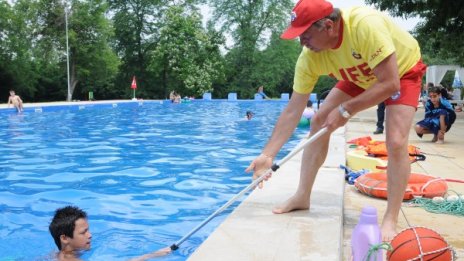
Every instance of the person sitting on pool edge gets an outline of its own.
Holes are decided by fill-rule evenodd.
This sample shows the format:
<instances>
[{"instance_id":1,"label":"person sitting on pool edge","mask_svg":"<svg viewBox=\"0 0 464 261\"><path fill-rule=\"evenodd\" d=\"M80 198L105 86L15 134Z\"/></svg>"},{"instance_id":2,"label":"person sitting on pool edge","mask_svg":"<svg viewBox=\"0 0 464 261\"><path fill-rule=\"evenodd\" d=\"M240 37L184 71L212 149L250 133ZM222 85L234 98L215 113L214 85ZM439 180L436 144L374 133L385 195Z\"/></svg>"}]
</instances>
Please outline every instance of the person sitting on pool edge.
<instances>
[{"instance_id":1,"label":"person sitting on pool edge","mask_svg":"<svg viewBox=\"0 0 464 261\"><path fill-rule=\"evenodd\" d=\"M83 251L88 251L91 247L91 243L92 235L89 226L86 212L75 206L67 206L62 208L58 208L55 212L55 214L49 226L49 230L59 250L59 252L56 257L58 261L73 261L80 260L79 258ZM171 251L170 247L166 247L145 255L131 259L131 261L143 261L155 257L163 256L170 253Z\"/></svg>"},{"instance_id":2,"label":"person sitting on pool edge","mask_svg":"<svg viewBox=\"0 0 464 261\"><path fill-rule=\"evenodd\" d=\"M57 209L53 218L49 226L49 230L59 250L57 254L57 260L61 261L74 260L80 260L79 257L82 251L90 250L92 235L90 232L86 212L74 206L67 206L62 208Z\"/></svg>"},{"instance_id":3,"label":"person sitting on pool edge","mask_svg":"<svg viewBox=\"0 0 464 261\"><path fill-rule=\"evenodd\" d=\"M23 102L19 95L17 95L16 96L15 91L11 90L9 91L10 95L8 101L8 109L10 106L10 104L14 104L13 105L17 110L18 112L22 112L23 110Z\"/></svg>"},{"instance_id":4,"label":"person sitting on pool edge","mask_svg":"<svg viewBox=\"0 0 464 261\"><path fill-rule=\"evenodd\" d=\"M258 94L264 99L270 99L264 92L264 87L262 86L261 85L258 89L257 94Z\"/></svg>"}]
</instances>

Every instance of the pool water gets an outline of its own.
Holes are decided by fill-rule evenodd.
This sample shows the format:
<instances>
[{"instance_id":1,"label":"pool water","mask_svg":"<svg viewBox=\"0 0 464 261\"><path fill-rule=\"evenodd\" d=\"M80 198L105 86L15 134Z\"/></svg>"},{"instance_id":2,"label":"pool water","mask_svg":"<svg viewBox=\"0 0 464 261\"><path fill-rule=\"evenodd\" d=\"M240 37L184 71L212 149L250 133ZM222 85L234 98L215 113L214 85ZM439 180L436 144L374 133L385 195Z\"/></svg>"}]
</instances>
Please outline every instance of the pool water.
<instances>
[{"instance_id":1,"label":"pool water","mask_svg":"<svg viewBox=\"0 0 464 261\"><path fill-rule=\"evenodd\" d=\"M83 260L126 260L172 244L194 228L251 182L251 175L244 172L249 163L261 150L270 135L276 119L287 103L276 101L254 102L250 101L230 102L213 101L182 104L153 102L121 104L117 106L84 108L80 110L59 110L43 112L26 112L22 114L2 112L0 124L0 260L48 260L57 249L48 231L48 226L56 209L70 204L78 206L88 213L90 228L93 235L91 250L84 253ZM186 260L239 202L237 202L184 242L179 249L160 260ZM278 156L278 160L286 155L308 130L299 129ZM256 114L251 121L245 120L245 113L249 109Z\"/></svg>"}]
</instances>

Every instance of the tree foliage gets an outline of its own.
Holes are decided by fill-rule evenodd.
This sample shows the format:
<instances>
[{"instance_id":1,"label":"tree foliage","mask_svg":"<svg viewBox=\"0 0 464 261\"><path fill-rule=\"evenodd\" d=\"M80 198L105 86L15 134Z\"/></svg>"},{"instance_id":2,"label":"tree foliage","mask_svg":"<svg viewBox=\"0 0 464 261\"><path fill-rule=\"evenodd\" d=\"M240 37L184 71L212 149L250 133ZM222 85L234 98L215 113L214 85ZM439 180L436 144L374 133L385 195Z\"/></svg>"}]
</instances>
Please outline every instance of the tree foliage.
<instances>
[{"instance_id":1,"label":"tree foliage","mask_svg":"<svg viewBox=\"0 0 464 261\"><path fill-rule=\"evenodd\" d=\"M96 99L127 98L131 97L129 85L133 75L137 77L137 96L145 98L165 98L170 90L174 89L185 95L201 96L203 92L213 91L215 97L225 97L229 91L237 90L241 98L251 98L257 86L265 85L268 92L274 96L291 90L294 66L300 48L297 42L280 40L279 35L288 22L288 12L293 4L290 0L282 1L272 0L244 2L238 1L215 1L210 8L222 8L205 26L197 6L202 0L31 0L19 0L10 5L8 1L0 0L0 38L0 77L2 88L13 88L28 101L48 101L65 99L67 94L67 60L64 3L68 6L69 55L71 91L76 99L85 99L88 91L93 91ZM225 36L234 38L232 46L225 43ZM6 89L1 95L7 95Z\"/></svg>"},{"instance_id":2,"label":"tree foliage","mask_svg":"<svg viewBox=\"0 0 464 261\"><path fill-rule=\"evenodd\" d=\"M154 51L151 68L157 68L163 77L164 92L167 98L168 91L175 90L186 95L201 95L205 92L212 91L212 83L221 76L223 72L223 67L219 49L220 44L223 43L223 37L213 30L211 27L208 33L202 26L201 17L197 11L190 12L181 6L173 6L167 10L164 22L160 32L160 36L157 47Z\"/></svg>"},{"instance_id":3,"label":"tree foliage","mask_svg":"<svg viewBox=\"0 0 464 261\"><path fill-rule=\"evenodd\" d=\"M394 15L407 18L417 16L423 18L423 22L417 25L415 32L420 43L424 54L428 55L432 59L440 64L450 61L464 66L464 47L460 44L464 36L464 1L448 0L432 0L414 1L410 0L406 1L402 0L365 0L366 3L373 4L381 10L387 10Z\"/></svg>"},{"instance_id":4,"label":"tree foliage","mask_svg":"<svg viewBox=\"0 0 464 261\"><path fill-rule=\"evenodd\" d=\"M266 41L273 32L278 31L280 32L288 20L293 1L289 0L261 0L253 1L231 0L215 0L210 3L214 9L214 15L213 19L220 27L222 32L229 33L233 39L233 46L226 58L226 62L228 70L227 77L228 85L226 89L239 92L243 98L249 98L251 93L258 87L250 76L255 72L255 68L259 58L259 49L265 49L268 42Z\"/></svg>"},{"instance_id":5,"label":"tree foliage","mask_svg":"<svg viewBox=\"0 0 464 261\"><path fill-rule=\"evenodd\" d=\"M14 8L5 1L1 1L0 6L0 70L1 96L4 101L8 95L8 89L15 89L24 95L25 99L32 99L35 94L35 87L38 76L33 60L32 50L33 36L33 28L27 26L26 21L29 16L28 8Z\"/></svg>"}]
</instances>

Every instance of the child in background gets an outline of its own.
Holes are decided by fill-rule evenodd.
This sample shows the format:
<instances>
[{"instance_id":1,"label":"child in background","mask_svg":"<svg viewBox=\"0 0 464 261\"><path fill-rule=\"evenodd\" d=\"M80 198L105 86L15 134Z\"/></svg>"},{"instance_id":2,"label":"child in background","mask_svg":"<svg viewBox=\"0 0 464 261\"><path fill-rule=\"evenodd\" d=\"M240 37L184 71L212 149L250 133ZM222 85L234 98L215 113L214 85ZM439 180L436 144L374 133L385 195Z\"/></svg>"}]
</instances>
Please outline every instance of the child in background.
<instances>
[{"instance_id":1,"label":"child in background","mask_svg":"<svg viewBox=\"0 0 464 261\"><path fill-rule=\"evenodd\" d=\"M255 114L251 111L247 111L246 114L246 118L247 120L251 120L254 115Z\"/></svg>"},{"instance_id":2,"label":"child in background","mask_svg":"<svg viewBox=\"0 0 464 261\"><path fill-rule=\"evenodd\" d=\"M17 110L18 112L22 112L23 110L23 102L19 95L17 95L16 96L15 91L11 90L9 91L10 95L8 101L8 109L10 106L10 104L14 104L13 105Z\"/></svg>"},{"instance_id":3,"label":"child in background","mask_svg":"<svg viewBox=\"0 0 464 261\"><path fill-rule=\"evenodd\" d=\"M261 85L258 89L257 94L262 95L260 96L264 99L270 99L264 92L264 87L262 86Z\"/></svg>"},{"instance_id":4,"label":"child in background","mask_svg":"<svg viewBox=\"0 0 464 261\"><path fill-rule=\"evenodd\" d=\"M314 116L315 112L314 108L313 107L313 102L310 100L308 100L307 103L307 105L304 111L303 112L302 116L310 121L313 116Z\"/></svg>"},{"instance_id":5,"label":"child in background","mask_svg":"<svg viewBox=\"0 0 464 261\"><path fill-rule=\"evenodd\" d=\"M432 142L440 143L444 143L444 138L445 134L451 127L455 120L456 115L450 103L446 100L441 98L441 91L439 87L431 87L428 91L429 99L426 103L425 108L425 118L422 120L416 123L415 129L418 136L422 138L423 134L433 133L434 135Z\"/></svg>"}]
</instances>

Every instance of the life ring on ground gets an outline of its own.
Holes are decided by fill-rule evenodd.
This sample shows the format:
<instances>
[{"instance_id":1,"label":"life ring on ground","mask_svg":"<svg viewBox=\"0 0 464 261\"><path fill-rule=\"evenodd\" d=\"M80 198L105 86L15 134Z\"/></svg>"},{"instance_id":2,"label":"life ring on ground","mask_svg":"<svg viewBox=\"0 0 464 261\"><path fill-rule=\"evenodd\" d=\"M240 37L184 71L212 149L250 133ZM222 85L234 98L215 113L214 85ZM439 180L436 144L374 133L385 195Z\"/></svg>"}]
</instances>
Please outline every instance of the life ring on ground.
<instances>
[{"instance_id":1,"label":"life ring on ground","mask_svg":"<svg viewBox=\"0 0 464 261\"><path fill-rule=\"evenodd\" d=\"M411 173L408 182L406 190L404 195L403 200L411 200L416 196L420 196L428 198L431 198L439 196L444 196L447 192L448 188L446 179L431 176L423 174ZM387 174L383 172L376 172L362 175L356 179L354 184L357 190L363 194L374 197L388 199L387 184Z\"/></svg>"}]
</instances>

